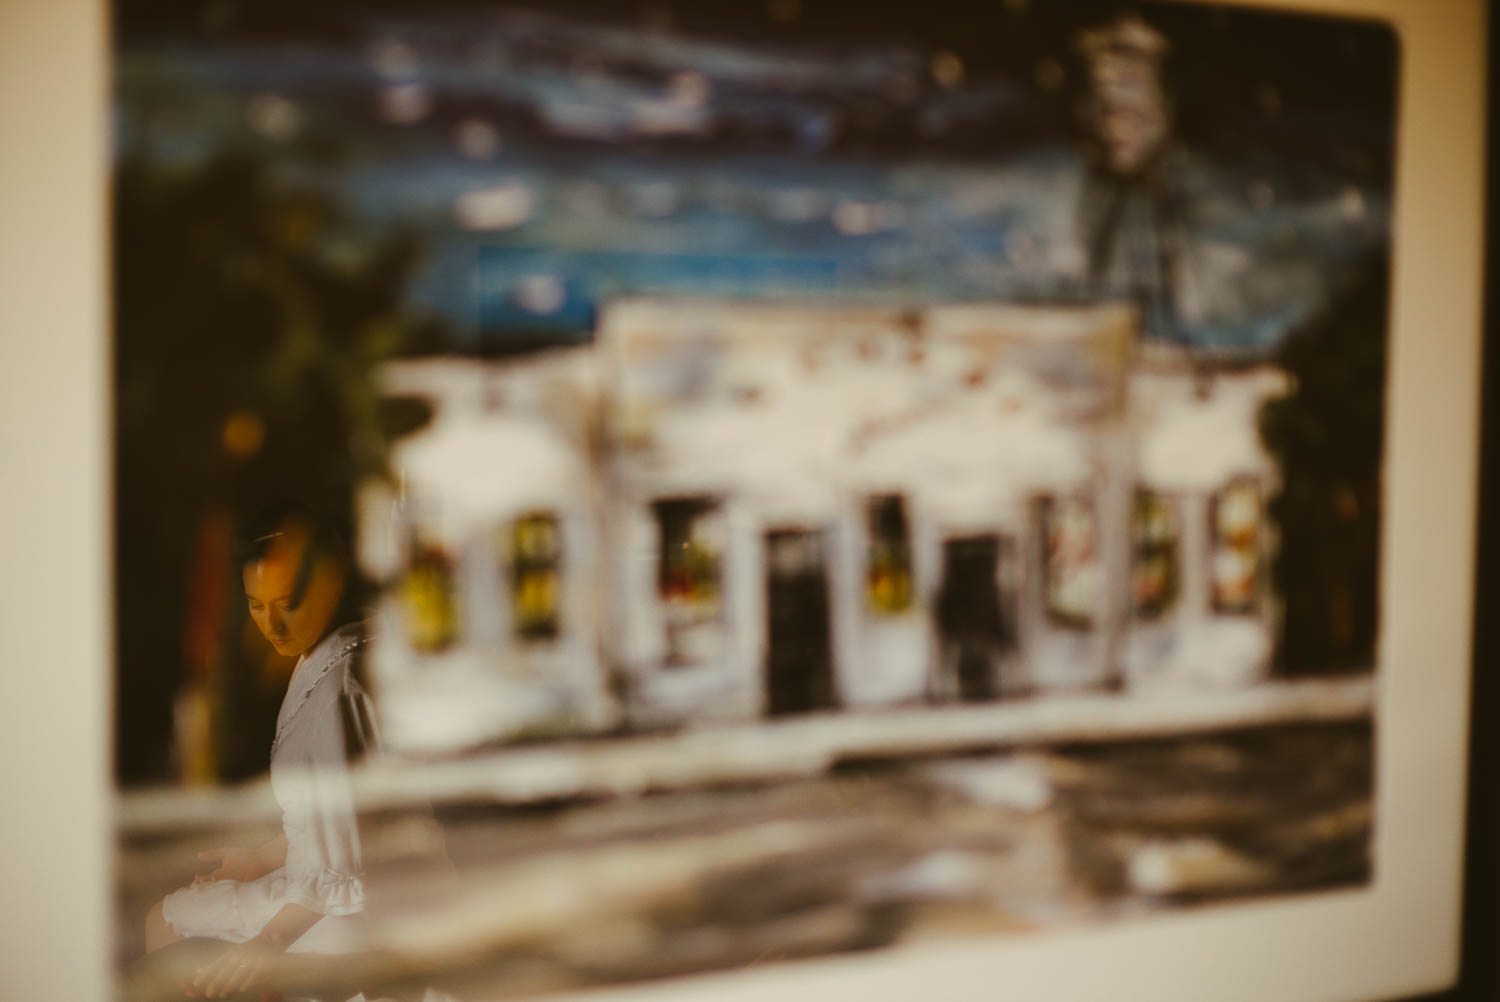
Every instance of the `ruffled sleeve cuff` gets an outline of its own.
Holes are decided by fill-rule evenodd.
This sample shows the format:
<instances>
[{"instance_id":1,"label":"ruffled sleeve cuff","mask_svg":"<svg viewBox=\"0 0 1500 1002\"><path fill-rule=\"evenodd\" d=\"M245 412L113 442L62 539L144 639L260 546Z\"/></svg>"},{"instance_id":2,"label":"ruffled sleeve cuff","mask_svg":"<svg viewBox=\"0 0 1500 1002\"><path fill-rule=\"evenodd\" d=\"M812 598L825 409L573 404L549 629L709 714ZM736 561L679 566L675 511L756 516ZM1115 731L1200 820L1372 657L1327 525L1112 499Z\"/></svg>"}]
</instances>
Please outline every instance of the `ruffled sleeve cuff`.
<instances>
[{"instance_id":1,"label":"ruffled sleeve cuff","mask_svg":"<svg viewBox=\"0 0 1500 1002\"><path fill-rule=\"evenodd\" d=\"M344 873L324 868L319 871L295 875L289 873L284 893L287 900L325 915L345 916L363 912L365 903L364 877L357 873Z\"/></svg>"}]
</instances>

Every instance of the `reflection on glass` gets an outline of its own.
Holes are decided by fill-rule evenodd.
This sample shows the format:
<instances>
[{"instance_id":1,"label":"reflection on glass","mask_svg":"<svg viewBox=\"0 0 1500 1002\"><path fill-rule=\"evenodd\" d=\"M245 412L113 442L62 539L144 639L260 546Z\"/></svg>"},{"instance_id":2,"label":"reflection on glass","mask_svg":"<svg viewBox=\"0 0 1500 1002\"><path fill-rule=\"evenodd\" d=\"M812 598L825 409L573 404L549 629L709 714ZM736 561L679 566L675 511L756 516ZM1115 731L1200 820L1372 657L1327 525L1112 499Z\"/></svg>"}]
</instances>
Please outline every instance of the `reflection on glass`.
<instances>
[{"instance_id":1,"label":"reflection on glass","mask_svg":"<svg viewBox=\"0 0 1500 1002\"><path fill-rule=\"evenodd\" d=\"M1097 523L1092 501L1083 497L1046 497L1039 504L1042 534L1044 571L1043 576L1045 608L1049 619L1057 625L1086 630L1093 625L1099 595L1101 574L1097 541Z\"/></svg>"},{"instance_id":2,"label":"reflection on glass","mask_svg":"<svg viewBox=\"0 0 1500 1002\"><path fill-rule=\"evenodd\" d=\"M445 649L457 638L457 622L453 561L441 547L429 544L413 543L406 573L402 583L403 603L405 608L407 633L412 647L421 652L436 652Z\"/></svg>"},{"instance_id":3,"label":"reflection on glass","mask_svg":"<svg viewBox=\"0 0 1500 1002\"><path fill-rule=\"evenodd\" d=\"M1175 502L1169 496L1144 488L1136 490L1132 515L1132 529L1134 548L1134 561L1132 571L1132 587L1136 615L1144 619L1155 619L1168 611L1175 605L1179 588L1179 550L1180 526Z\"/></svg>"},{"instance_id":4,"label":"reflection on glass","mask_svg":"<svg viewBox=\"0 0 1500 1002\"><path fill-rule=\"evenodd\" d=\"M245 519L238 545L240 578L249 619L280 656L299 659L289 679L269 751L270 787L282 819L279 834L198 852L204 869L188 884L166 894L147 912L144 925L147 970L161 971L170 986L165 992L132 992L129 998L258 997L283 953L331 954L364 929L366 874L355 809L346 774L347 765L375 743L373 708L358 679L358 666L367 637L358 605L347 600L352 557L335 520L299 504L280 504Z\"/></svg>"},{"instance_id":5,"label":"reflection on glass","mask_svg":"<svg viewBox=\"0 0 1500 1002\"><path fill-rule=\"evenodd\" d=\"M912 601L910 537L904 499L900 495L890 494L869 498L867 509L870 542L866 578L866 598L869 608L878 615L892 615L907 611Z\"/></svg>"},{"instance_id":6,"label":"reflection on glass","mask_svg":"<svg viewBox=\"0 0 1500 1002\"><path fill-rule=\"evenodd\" d=\"M654 506L660 529L658 589L663 608L668 664L696 663L714 657L720 648L722 599L721 592L722 559L726 540L724 517L717 501L704 497L660 499Z\"/></svg>"},{"instance_id":7,"label":"reflection on glass","mask_svg":"<svg viewBox=\"0 0 1500 1002\"><path fill-rule=\"evenodd\" d=\"M524 641L554 640L559 634L561 551L561 533L557 517L552 512L533 512L515 519L510 526L509 538L511 559L511 618L517 639Z\"/></svg>"},{"instance_id":8,"label":"reflection on glass","mask_svg":"<svg viewBox=\"0 0 1500 1002\"><path fill-rule=\"evenodd\" d=\"M1216 494L1210 501L1212 597L1214 612L1230 614L1252 613L1256 609L1260 565L1259 542L1263 512L1259 485L1254 478L1246 477L1237 480Z\"/></svg>"}]
</instances>

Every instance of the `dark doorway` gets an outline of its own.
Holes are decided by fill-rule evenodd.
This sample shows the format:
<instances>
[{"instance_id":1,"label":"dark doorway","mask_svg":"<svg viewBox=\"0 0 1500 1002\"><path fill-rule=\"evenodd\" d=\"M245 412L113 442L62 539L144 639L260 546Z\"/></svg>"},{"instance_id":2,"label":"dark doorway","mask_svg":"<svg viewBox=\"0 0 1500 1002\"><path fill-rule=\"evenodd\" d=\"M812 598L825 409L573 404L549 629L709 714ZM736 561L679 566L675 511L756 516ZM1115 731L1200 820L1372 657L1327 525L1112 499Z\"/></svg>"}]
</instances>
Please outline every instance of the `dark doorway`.
<instances>
[{"instance_id":1,"label":"dark doorway","mask_svg":"<svg viewBox=\"0 0 1500 1002\"><path fill-rule=\"evenodd\" d=\"M1014 540L994 533L951 538L944 541L944 573L936 604L943 666L956 674L960 699L967 701L984 701L1001 695L1003 665L1017 647L1017 593L1013 583L1016 556Z\"/></svg>"},{"instance_id":2,"label":"dark doorway","mask_svg":"<svg viewBox=\"0 0 1500 1002\"><path fill-rule=\"evenodd\" d=\"M769 714L776 715L806 712L833 706L832 664L825 532L793 529L768 531L765 536L768 651L766 669Z\"/></svg>"}]
</instances>

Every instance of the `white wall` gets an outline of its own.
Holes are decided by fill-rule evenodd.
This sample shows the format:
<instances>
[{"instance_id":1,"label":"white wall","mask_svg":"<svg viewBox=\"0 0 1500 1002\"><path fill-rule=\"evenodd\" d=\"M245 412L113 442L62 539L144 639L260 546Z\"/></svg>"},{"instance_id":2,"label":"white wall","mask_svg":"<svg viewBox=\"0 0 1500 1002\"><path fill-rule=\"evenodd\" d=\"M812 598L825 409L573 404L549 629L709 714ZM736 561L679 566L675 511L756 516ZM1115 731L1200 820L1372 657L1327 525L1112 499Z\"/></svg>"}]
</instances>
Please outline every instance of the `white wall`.
<instances>
[{"instance_id":1,"label":"white wall","mask_svg":"<svg viewBox=\"0 0 1500 1002\"><path fill-rule=\"evenodd\" d=\"M61 3L0 1L0 294L0 593L0 857L0 998L101 1000L109 997L107 955L113 911L108 905L112 816L108 781L112 711L108 568L108 411L111 394L105 349L105 17L101 0Z\"/></svg>"}]
</instances>

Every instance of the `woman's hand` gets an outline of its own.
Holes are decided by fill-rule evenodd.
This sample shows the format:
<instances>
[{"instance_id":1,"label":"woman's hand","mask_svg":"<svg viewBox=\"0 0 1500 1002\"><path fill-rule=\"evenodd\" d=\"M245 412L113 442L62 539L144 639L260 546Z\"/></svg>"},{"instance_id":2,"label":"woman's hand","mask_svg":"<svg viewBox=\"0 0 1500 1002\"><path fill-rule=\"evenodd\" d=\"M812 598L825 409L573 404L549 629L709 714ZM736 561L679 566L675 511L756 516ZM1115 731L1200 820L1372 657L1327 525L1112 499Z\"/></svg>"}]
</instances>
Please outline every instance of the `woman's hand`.
<instances>
[{"instance_id":1,"label":"woman's hand","mask_svg":"<svg viewBox=\"0 0 1500 1002\"><path fill-rule=\"evenodd\" d=\"M253 988L264 980L268 967L279 952L269 948L253 939L245 943L233 946L212 962L197 970L191 979L183 985L184 993L191 998L222 998L232 996Z\"/></svg>"},{"instance_id":2,"label":"woman's hand","mask_svg":"<svg viewBox=\"0 0 1500 1002\"><path fill-rule=\"evenodd\" d=\"M259 852L236 847L223 847L198 853L198 858L206 863L217 863L216 867L206 875L200 874L194 878L194 884L223 880L242 882L254 881L275 867L267 867Z\"/></svg>"},{"instance_id":3,"label":"woman's hand","mask_svg":"<svg viewBox=\"0 0 1500 1002\"><path fill-rule=\"evenodd\" d=\"M263 984L269 969L280 955L305 932L323 918L322 914L289 902L248 942L231 947L214 961L197 970L191 979L183 985L184 993L193 998L209 998L226 997ZM272 987L262 987L262 999L278 995Z\"/></svg>"}]
</instances>

